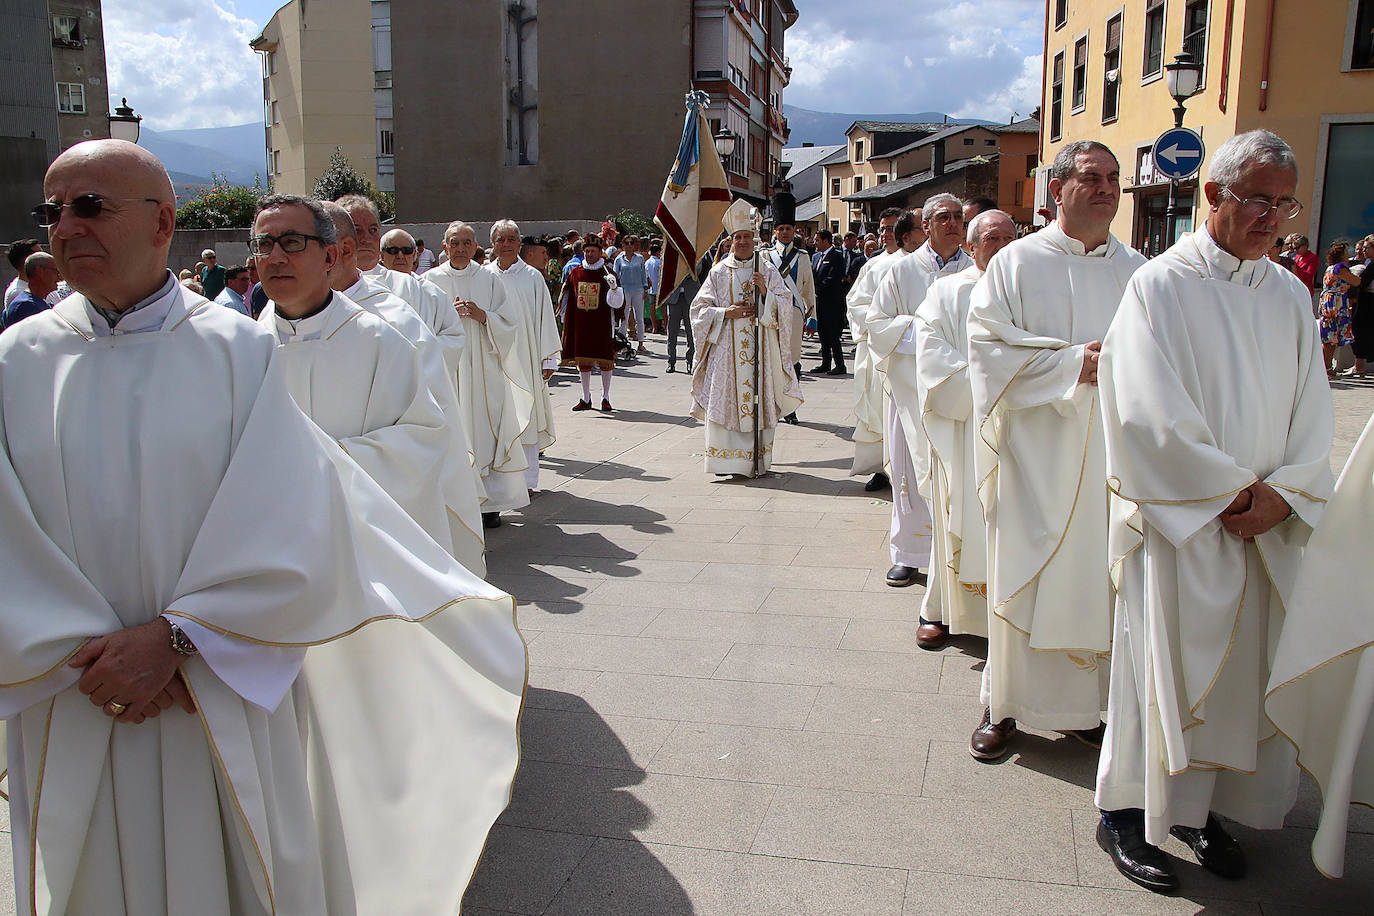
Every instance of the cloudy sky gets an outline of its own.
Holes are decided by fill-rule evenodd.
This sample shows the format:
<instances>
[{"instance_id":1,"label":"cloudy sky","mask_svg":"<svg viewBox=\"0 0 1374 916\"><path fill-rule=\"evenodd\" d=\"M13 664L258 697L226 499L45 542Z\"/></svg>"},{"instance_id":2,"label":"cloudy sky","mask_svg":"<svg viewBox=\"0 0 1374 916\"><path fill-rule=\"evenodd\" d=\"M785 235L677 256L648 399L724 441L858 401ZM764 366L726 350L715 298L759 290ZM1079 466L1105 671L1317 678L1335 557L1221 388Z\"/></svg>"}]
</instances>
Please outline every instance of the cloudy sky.
<instances>
[{"instance_id":1,"label":"cloudy sky","mask_svg":"<svg viewBox=\"0 0 1374 916\"><path fill-rule=\"evenodd\" d=\"M795 72L783 98L787 103L818 110L858 113L892 113L937 110L961 117L980 116L995 120L1029 113L1038 101L1044 0L883 0L796 0L801 20L786 34L786 49ZM281 4L278 0L104 0L109 85L113 105L124 95L154 130L233 125L257 120L262 117L260 63L247 44Z\"/></svg>"}]
</instances>

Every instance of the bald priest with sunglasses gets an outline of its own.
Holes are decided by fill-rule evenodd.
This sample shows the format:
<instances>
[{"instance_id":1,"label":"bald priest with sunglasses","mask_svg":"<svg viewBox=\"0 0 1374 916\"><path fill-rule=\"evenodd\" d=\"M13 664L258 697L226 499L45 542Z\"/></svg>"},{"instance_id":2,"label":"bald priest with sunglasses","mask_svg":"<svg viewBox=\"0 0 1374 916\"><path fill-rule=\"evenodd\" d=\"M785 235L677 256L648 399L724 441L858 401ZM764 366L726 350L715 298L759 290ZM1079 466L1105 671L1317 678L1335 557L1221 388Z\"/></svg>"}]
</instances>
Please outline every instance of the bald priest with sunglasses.
<instances>
[{"instance_id":1,"label":"bald priest with sunglasses","mask_svg":"<svg viewBox=\"0 0 1374 916\"><path fill-rule=\"evenodd\" d=\"M179 286L166 266L176 218L173 188L160 161L124 140L97 140L72 146L49 167L35 217L48 231L53 256L77 293L0 337L0 652L0 755L4 756L19 914L448 913L460 898L492 822L508 799L518 752L516 725L526 671L511 599L468 573L292 402L272 332ZM317 238L283 245L279 227L271 251L332 248Z\"/></svg>"}]
</instances>

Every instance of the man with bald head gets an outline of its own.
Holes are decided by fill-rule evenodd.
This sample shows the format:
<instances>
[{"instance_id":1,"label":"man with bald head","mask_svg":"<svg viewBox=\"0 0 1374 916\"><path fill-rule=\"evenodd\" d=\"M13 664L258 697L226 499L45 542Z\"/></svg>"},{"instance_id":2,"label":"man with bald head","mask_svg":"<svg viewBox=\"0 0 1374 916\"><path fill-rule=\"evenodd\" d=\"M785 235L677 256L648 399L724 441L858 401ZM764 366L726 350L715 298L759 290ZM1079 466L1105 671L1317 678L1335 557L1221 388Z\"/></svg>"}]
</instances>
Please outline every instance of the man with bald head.
<instances>
[{"instance_id":1,"label":"man with bald head","mask_svg":"<svg viewBox=\"0 0 1374 916\"><path fill-rule=\"evenodd\" d=\"M0 690L18 897L23 914L353 912L392 876L412 912L436 912L461 896L465 875L438 889L412 870L471 872L490 822L504 805L517 755L514 726L524 681L523 652L510 621L510 602L462 569L296 408L283 384L270 332L178 285L166 265L175 223L175 198L165 170L148 151L120 140L77 143L50 165L35 218L48 231L53 257L77 293L0 337L0 558L7 584L0 602ZM404 708L413 695L456 693L429 662L441 628L476 626L486 638L464 669L489 672L482 722L449 722L442 728L477 731L495 754L462 764L464 789L445 802L463 804L461 843L415 835L416 805L394 794L389 808L330 761L348 759L373 772L454 749L406 747L405 733L428 734ZM347 672L330 672L331 652L382 620L391 620L395 667L366 699L389 713L380 724L364 713ZM279 258L332 257L332 239L312 225L304 233L281 229L256 245ZM359 833L346 828L394 812L378 855L357 855ZM310 773L298 704L281 700L297 681L310 684ZM461 603L462 617L440 614L417 626L412 615ZM461 700L437 705L477 711Z\"/></svg>"},{"instance_id":2,"label":"man with bald head","mask_svg":"<svg viewBox=\"0 0 1374 916\"><path fill-rule=\"evenodd\" d=\"M529 465L521 441L533 414L535 401L534 378L543 379L504 364L517 349L521 323L520 306L508 297L500 276L476 263L473 257L478 247L472 226L457 220L447 227L443 243L450 260L426 272L424 283L436 286L460 319L467 342L459 362L457 391L485 493L481 511L485 527L498 527L500 512L529 505L529 490L524 477Z\"/></svg>"},{"instance_id":3,"label":"man with bald head","mask_svg":"<svg viewBox=\"0 0 1374 916\"><path fill-rule=\"evenodd\" d=\"M484 542L479 513L482 490L457 397L454 374L446 367L442 345L414 311L386 288L369 280L358 269L356 257L357 241L356 229L348 212L336 203L324 202L320 205L333 221L337 239L338 259L328 271L331 288L393 327L414 346L419 354L427 385L447 419L446 427L451 440L446 460L454 466L441 474L444 504L447 508L447 526L455 557L476 575L485 576Z\"/></svg>"},{"instance_id":4,"label":"man with bald head","mask_svg":"<svg viewBox=\"0 0 1374 916\"><path fill-rule=\"evenodd\" d=\"M416 247L413 237L403 229L390 229L381 239L381 264L389 270L401 273L415 275Z\"/></svg>"},{"instance_id":5,"label":"man with bald head","mask_svg":"<svg viewBox=\"0 0 1374 916\"><path fill-rule=\"evenodd\" d=\"M5 307L0 318L0 330L6 330L12 327L19 321L37 314L51 307L47 299L57 288L61 277L52 255L41 251L28 255L24 262L22 273L28 288L18 292Z\"/></svg>"},{"instance_id":6,"label":"man with bald head","mask_svg":"<svg viewBox=\"0 0 1374 916\"><path fill-rule=\"evenodd\" d=\"M962 271L935 279L916 314L916 368L922 414L920 420L927 442L927 461L933 532L929 578L916 635L919 647L933 650L944 646L950 633L987 636L986 536L974 461L976 428L969 421L972 399L968 370L967 316L971 293L993 256L1016 237L1015 223L1005 212L991 208L976 215L967 229L967 243L974 262Z\"/></svg>"}]
</instances>

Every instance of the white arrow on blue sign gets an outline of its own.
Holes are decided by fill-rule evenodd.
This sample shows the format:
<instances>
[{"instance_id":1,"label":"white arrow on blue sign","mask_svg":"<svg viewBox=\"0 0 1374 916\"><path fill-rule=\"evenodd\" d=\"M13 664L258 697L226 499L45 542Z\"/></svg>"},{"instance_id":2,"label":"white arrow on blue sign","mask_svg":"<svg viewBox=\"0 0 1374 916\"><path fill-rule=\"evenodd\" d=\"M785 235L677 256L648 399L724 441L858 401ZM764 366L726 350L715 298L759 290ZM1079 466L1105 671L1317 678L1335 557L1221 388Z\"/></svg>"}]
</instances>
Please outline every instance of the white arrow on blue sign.
<instances>
[{"instance_id":1,"label":"white arrow on blue sign","mask_svg":"<svg viewBox=\"0 0 1374 916\"><path fill-rule=\"evenodd\" d=\"M1200 136L1192 130L1180 127L1167 130L1158 137L1153 147L1152 154L1157 174L1169 180L1185 180L1198 172L1205 154L1205 147Z\"/></svg>"}]
</instances>

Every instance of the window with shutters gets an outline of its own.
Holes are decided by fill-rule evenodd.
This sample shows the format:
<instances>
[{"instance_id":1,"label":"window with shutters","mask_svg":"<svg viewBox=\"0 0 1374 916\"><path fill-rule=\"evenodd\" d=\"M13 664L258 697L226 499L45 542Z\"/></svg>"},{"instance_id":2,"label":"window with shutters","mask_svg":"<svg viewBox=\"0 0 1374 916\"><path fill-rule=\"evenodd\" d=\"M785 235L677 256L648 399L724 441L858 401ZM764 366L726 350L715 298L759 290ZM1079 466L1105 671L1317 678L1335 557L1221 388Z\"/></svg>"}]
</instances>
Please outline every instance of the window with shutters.
<instances>
[{"instance_id":1,"label":"window with shutters","mask_svg":"<svg viewBox=\"0 0 1374 916\"><path fill-rule=\"evenodd\" d=\"M1064 67L1064 53L1061 49L1055 56L1053 60L1050 106L1050 140L1058 140L1062 137L1063 117L1063 89Z\"/></svg>"},{"instance_id":2,"label":"window with shutters","mask_svg":"<svg viewBox=\"0 0 1374 916\"><path fill-rule=\"evenodd\" d=\"M1121 78L1121 43L1123 18L1120 13L1107 20L1105 37L1102 123L1114 121L1118 118Z\"/></svg>"},{"instance_id":3,"label":"window with shutters","mask_svg":"<svg viewBox=\"0 0 1374 916\"><path fill-rule=\"evenodd\" d=\"M1142 80L1148 80L1160 76L1162 72L1164 48L1165 0L1146 0L1145 11L1143 53Z\"/></svg>"},{"instance_id":4,"label":"window with shutters","mask_svg":"<svg viewBox=\"0 0 1374 916\"><path fill-rule=\"evenodd\" d=\"M1072 112L1076 114L1083 111L1086 105L1086 90L1088 39L1086 34L1075 42L1074 53Z\"/></svg>"},{"instance_id":5,"label":"window with shutters","mask_svg":"<svg viewBox=\"0 0 1374 916\"><path fill-rule=\"evenodd\" d=\"M53 41L56 45L73 48L80 48L84 46L80 26L80 20L78 16L72 15L54 15L52 19L53 27Z\"/></svg>"},{"instance_id":6,"label":"window with shutters","mask_svg":"<svg viewBox=\"0 0 1374 916\"><path fill-rule=\"evenodd\" d=\"M1203 65L1202 74L1199 89L1205 86L1209 11L1210 4L1209 0L1187 0L1184 13L1183 50L1191 54L1196 61Z\"/></svg>"}]
</instances>

